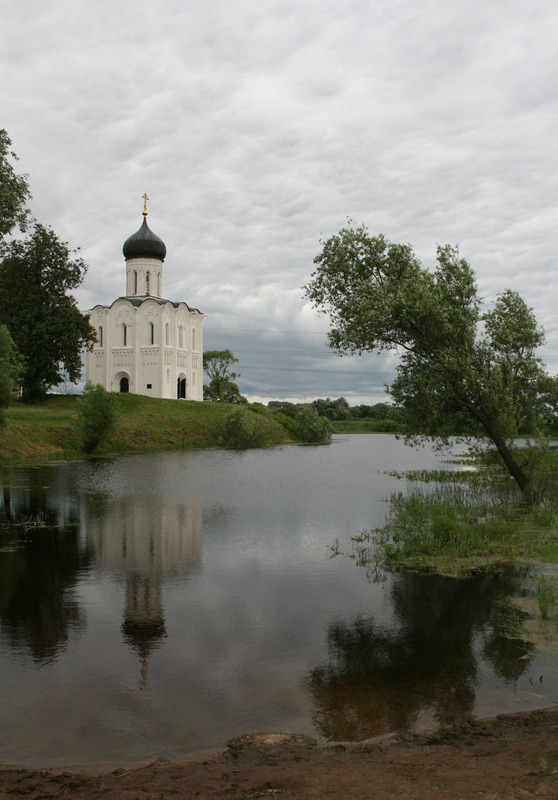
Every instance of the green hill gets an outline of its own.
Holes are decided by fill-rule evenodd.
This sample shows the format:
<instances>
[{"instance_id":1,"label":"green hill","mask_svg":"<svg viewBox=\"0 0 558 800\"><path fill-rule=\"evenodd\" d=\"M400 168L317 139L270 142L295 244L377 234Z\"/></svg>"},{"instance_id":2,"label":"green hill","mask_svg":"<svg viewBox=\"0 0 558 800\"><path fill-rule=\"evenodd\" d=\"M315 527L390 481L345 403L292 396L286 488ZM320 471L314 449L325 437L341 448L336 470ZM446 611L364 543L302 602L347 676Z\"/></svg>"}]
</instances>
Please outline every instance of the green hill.
<instances>
[{"instance_id":1,"label":"green hill","mask_svg":"<svg viewBox=\"0 0 558 800\"><path fill-rule=\"evenodd\" d=\"M117 425L106 445L98 449L95 454L100 456L139 452L209 448L222 446L221 439L224 417L239 405L175 400L164 400L129 394L114 394L117 416ZM85 457L78 433L76 412L79 395L50 395L45 401L38 404L15 403L6 411L7 424L0 432L0 464L52 460L66 460ZM265 420L272 434L270 443L277 444L293 440L272 411L262 405L239 406L248 415L256 420Z\"/></svg>"}]
</instances>

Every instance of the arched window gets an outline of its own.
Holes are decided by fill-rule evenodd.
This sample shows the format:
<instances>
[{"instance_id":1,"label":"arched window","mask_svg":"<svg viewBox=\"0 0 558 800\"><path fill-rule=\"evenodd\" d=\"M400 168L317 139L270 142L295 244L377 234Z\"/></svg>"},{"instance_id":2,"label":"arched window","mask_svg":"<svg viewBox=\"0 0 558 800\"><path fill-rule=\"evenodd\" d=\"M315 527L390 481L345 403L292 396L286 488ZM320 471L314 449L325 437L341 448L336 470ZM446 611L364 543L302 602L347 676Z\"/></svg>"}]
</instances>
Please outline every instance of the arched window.
<instances>
[{"instance_id":1,"label":"arched window","mask_svg":"<svg viewBox=\"0 0 558 800\"><path fill-rule=\"evenodd\" d=\"M133 292L136 296L137 295L138 291L138 274L137 270L134 270L133 277L134 275L134 285Z\"/></svg>"},{"instance_id":2,"label":"arched window","mask_svg":"<svg viewBox=\"0 0 558 800\"><path fill-rule=\"evenodd\" d=\"M168 347L169 343L169 325L168 321L165 325L165 343Z\"/></svg>"},{"instance_id":3,"label":"arched window","mask_svg":"<svg viewBox=\"0 0 558 800\"><path fill-rule=\"evenodd\" d=\"M196 331L194 327L192 330L192 350L196 351Z\"/></svg>"},{"instance_id":4,"label":"arched window","mask_svg":"<svg viewBox=\"0 0 558 800\"><path fill-rule=\"evenodd\" d=\"M149 295L150 293L150 273L151 272L147 271L146 276L146 292L145 290L146 295Z\"/></svg>"},{"instance_id":5,"label":"arched window","mask_svg":"<svg viewBox=\"0 0 558 800\"><path fill-rule=\"evenodd\" d=\"M183 348L183 326L179 326L179 348Z\"/></svg>"},{"instance_id":6,"label":"arched window","mask_svg":"<svg viewBox=\"0 0 558 800\"><path fill-rule=\"evenodd\" d=\"M103 346L103 327L99 325L97 335L97 342L100 348L104 347Z\"/></svg>"},{"instance_id":7,"label":"arched window","mask_svg":"<svg viewBox=\"0 0 558 800\"><path fill-rule=\"evenodd\" d=\"M127 327L125 323L123 323L122 326L122 338L123 346L127 346Z\"/></svg>"},{"instance_id":8,"label":"arched window","mask_svg":"<svg viewBox=\"0 0 558 800\"><path fill-rule=\"evenodd\" d=\"M148 323L149 329L149 343L150 345L154 345L155 341L154 340L154 325L153 321Z\"/></svg>"}]
</instances>

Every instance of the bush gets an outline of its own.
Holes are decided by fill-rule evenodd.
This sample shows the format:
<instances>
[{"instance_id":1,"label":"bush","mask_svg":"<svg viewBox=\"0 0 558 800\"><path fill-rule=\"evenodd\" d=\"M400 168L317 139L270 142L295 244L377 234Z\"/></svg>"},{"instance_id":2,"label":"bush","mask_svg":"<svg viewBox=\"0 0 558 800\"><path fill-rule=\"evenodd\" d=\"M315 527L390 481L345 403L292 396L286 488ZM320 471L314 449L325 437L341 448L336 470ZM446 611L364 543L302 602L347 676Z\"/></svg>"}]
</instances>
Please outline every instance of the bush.
<instances>
[{"instance_id":1,"label":"bush","mask_svg":"<svg viewBox=\"0 0 558 800\"><path fill-rule=\"evenodd\" d=\"M100 385L94 385L88 382L82 395L79 399L77 412L78 418L78 427L83 446L86 453L92 453L101 445L105 443L115 426L116 417L113 396Z\"/></svg>"},{"instance_id":2,"label":"bush","mask_svg":"<svg viewBox=\"0 0 558 800\"><path fill-rule=\"evenodd\" d=\"M304 442L318 444L325 443L329 443L331 440L333 429L330 421L327 417L319 415L315 407L311 405L307 405L302 407L297 413L296 418L297 425L296 432L297 438Z\"/></svg>"},{"instance_id":3,"label":"bush","mask_svg":"<svg viewBox=\"0 0 558 800\"><path fill-rule=\"evenodd\" d=\"M239 408L232 411L224 417L223 425L222 442L227 448L242 449L267 446L284 438L283 434L276 423L267 417L260 414L252 414Z\"/></svg>"}]
</instances>

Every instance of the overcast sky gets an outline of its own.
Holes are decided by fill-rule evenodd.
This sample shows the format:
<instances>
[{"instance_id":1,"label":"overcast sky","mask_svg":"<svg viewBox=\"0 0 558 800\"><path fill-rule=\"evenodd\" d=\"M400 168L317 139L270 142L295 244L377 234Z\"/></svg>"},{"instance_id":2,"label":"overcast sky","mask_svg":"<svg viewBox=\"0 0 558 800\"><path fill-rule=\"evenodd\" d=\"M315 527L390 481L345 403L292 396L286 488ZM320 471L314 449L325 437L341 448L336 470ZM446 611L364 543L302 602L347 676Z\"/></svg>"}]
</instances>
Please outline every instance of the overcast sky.
<instances>
[{"instance_id":1,"label":"overcast sky","mask_svg":"<svg viewBox=\"0 0 558 800\"><path fill-rule=\"evenodd\" d=\"M205 0L50 0L3 0L0 31L0 126L6 129L20 158L18 169L30 175L33 214L81 252L90 269L77 297L82 311L126 293L122 242L140 227L144 191L150 196L148 225L167 243L163 294L206 313L204 349L231 349L239 359L240 390L252 400L346 397L351 404L382 401L394 366L386 357L340 358L326 348L327 320L304 302L302 286L309 280L322 238L337 232L349 218L396 242L410 243L426 265L433 265L436 243L455 243L476 271L481 294L489 303L505 287L520 291L548 333L542 353L553 373L558 371L557 273L558 233L558 2L552 0Z\"/></svg>"}]
</instances>

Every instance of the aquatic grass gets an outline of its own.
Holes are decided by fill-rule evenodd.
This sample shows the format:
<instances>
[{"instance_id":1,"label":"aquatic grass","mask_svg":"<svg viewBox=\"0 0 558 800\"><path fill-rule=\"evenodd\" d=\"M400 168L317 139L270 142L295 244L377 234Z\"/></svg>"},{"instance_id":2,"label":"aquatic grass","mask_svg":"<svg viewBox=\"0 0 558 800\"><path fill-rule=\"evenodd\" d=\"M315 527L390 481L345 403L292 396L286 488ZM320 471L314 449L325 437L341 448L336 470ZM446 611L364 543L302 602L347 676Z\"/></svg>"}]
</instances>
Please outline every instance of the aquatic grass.
<instances>
[{"instance_id":1,"label":"aquatic grass","mask_svg":"<svg viewBox=\"0 0 558 800\"><path fill-rule=\"evenodd\" d=\"M541 619L546 620L550 618L558 605L558 590L554 584L547 577L543 576L538 579L536 590L536 597Z\"/></svg>"},{"instance_id":2,"label":"aquatic grass","mask_svg":"<svg viewBox=\"0 0 558 800\"><path fill-rule=\"evenodd\" d=\"M540 562L558 564L558 507L555 484L550 472L544 500L533 506L525 505L513 482L497 480L491 470L471 471L439 471L407 473L407 493L399 492L390 496L385 526L353 536L351 554L357 563L377 570L378 566L419 568L451 575L464 574L476 569L493 568L497 565Z\"/></svg>"}]
</instances>

